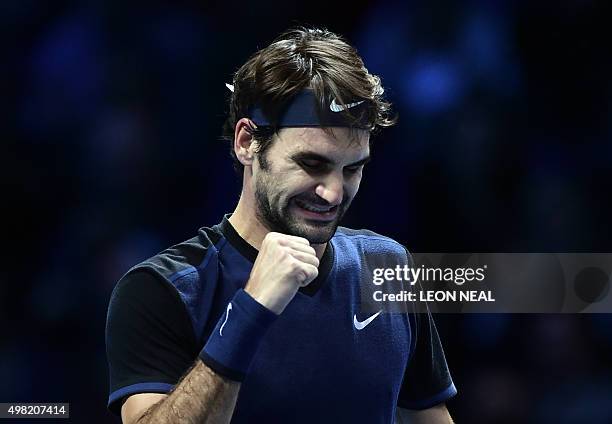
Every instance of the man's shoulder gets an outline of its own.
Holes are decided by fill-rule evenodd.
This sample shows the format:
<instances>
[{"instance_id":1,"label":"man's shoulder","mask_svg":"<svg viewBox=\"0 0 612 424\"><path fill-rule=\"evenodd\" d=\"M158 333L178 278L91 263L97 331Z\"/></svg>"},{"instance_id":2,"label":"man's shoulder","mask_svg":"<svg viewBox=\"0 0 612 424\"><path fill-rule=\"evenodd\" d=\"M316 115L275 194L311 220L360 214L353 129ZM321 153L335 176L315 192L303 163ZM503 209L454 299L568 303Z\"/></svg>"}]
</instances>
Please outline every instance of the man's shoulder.
<instances>
[{"instance_id":1,"label":"man's shoulder","mask_svg":"<svg viewBox=\"0 0 612 424\"><path fill-rule=\"evenodd\" d=\"M393 239L387 236L382 235L373 231L366 229L353 229L346 227L339 226L336 231L334 238L349 238L355 240L364 239L373 242L377 242L387 244L392 244L404 247L400 243Z\"/></svg>"},{"instance_id":2,"label":"man's shoulder","mask_svg":"<svg viewBox=\"0 0 612 424\"><path fill-rule=\"evenodd\" d=\"M379 252L384 253L395 252L403 255L407 253L406 249L402 244L391 238L366 229L353 229L345 227L338 227L333 239L335 243L340 245L347 244L360 247L368 252L374 253Z\"/></svg>"},{"instance_id":3,"label":"man's shoulder","mask_svg":"<svg viewBox=\"0 0 612 424\"><path fill-rule=\"evenodd\" d=\"M147 273L159 279L169 281L173 281L190 273L195 273L198 268L205 267L210 260L217 252L216 247L223 236L216 226L212 227L203 227L199 229L196 236L179 243L175 244L160 252L138 263L128 270L122 279L136 273Z\"/></svg>"},{"instance_id":4,"label":"man's shoulder","mask_svg":"<svg viewBox=\"0 0 612 424\"><path fill-rule=\"evenodd\" d=\"M137 314L142 312L155 314L159 311L173 310L182 317L188 317L187 321L196 331L196 338L201 342L202 331L212 308L218 286L218 252L225 240L217 226L200 228L196 236L168 248L135 265L123 275L115 285L109 304L109 316L117 314L117 310L123 309Z\"/></svg>"}]
</instances>

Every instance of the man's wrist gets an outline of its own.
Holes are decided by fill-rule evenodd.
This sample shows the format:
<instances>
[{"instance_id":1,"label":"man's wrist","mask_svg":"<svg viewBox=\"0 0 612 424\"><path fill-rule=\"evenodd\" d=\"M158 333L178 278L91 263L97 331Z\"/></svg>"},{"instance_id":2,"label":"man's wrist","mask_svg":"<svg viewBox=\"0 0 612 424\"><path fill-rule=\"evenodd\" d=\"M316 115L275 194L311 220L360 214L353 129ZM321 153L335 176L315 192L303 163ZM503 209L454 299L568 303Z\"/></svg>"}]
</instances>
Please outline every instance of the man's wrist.
<instances>
[{"instance_id":1,"label":"man's wrist","mask_svg":"<svg viewBox=\"0 0 612 424\"><path fill-rule=\"evenodd\" d=\"M235 295L228 305L199 355L203 362L220 375L236 381L242 381L245 377L251 362L265 334L278 316L257 301L245 291L241 289Z\"/></svg>"}]
</instances>

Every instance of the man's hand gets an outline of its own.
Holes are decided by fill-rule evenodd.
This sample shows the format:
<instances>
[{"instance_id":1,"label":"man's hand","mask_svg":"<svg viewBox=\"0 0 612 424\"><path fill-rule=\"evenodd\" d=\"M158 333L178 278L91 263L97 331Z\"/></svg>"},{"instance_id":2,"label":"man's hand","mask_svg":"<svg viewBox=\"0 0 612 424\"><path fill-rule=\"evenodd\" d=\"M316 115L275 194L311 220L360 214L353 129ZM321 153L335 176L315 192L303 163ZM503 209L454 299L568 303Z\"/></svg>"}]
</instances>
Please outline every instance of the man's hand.
<instances>
[{"instance_id":1,"label":"man's hand","mask_svg":"<svg viewBox=\"0 0 612 424\"><path fill-rule=\"evenodd\" d=\"M293 298L300 287L307 285L317 277L319 261L314 250L305 238L270 232L265 236L245 289L255 300L276 314L281 314L288 304Z\"/></svg>"}]
</instances>

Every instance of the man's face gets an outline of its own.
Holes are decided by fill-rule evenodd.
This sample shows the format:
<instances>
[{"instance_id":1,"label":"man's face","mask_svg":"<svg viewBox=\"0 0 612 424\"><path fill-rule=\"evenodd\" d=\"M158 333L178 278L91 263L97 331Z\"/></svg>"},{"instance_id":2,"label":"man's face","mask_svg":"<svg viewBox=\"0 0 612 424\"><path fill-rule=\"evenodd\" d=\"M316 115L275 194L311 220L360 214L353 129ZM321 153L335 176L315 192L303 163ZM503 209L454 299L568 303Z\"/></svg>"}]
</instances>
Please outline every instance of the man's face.
<instances>
[{"instance_id":1,"label":"man's face","mask_svg":"<svg viewBox=\"0 0 612 424\"><path fill-rule=\"evenodd\" d=\"M259 220L271 231L303 237L313 244L321 244L330 240L358 190L362 175L363 166L369 158L369 133L364 130L356 130L351 133L348 128L332 128L333 135L320 128L285 128L280 131L262 157L259 154L253 166L253 180L255 187L256 214Z\"/></svg>"}]
</instances>

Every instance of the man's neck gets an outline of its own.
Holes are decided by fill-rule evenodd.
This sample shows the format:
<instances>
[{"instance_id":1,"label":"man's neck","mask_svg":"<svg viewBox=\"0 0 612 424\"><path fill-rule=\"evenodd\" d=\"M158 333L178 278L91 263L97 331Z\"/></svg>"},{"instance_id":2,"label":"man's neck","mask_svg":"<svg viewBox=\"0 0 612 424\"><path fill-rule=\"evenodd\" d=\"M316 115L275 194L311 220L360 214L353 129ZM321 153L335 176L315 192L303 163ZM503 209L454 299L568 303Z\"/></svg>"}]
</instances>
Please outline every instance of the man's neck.
<instances>
[{"instance_id":1,"label":"man's neck","mask_svg":"<svg viewBox=\"0 0 612 424\"><path fill-rule=\"evenodd\" d=\"M245 241L258 250L260 250L263 240L270 230L264 226L253 212L255 207L249 207L242 202L242 196L233 213L229 218L229 221L235 230ZM316 244L312 245L319 259L321 259L325 250L326 243L322 244Z\"/></svg>"}]
</instances>

